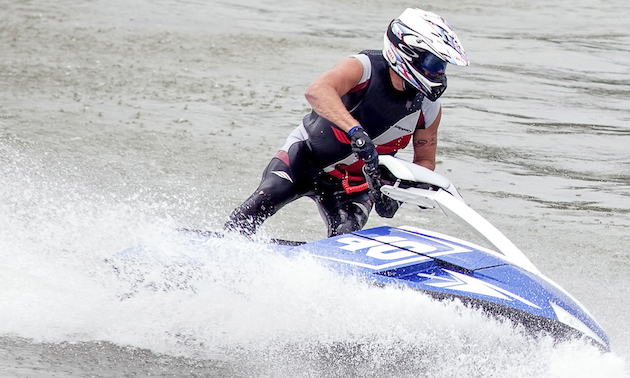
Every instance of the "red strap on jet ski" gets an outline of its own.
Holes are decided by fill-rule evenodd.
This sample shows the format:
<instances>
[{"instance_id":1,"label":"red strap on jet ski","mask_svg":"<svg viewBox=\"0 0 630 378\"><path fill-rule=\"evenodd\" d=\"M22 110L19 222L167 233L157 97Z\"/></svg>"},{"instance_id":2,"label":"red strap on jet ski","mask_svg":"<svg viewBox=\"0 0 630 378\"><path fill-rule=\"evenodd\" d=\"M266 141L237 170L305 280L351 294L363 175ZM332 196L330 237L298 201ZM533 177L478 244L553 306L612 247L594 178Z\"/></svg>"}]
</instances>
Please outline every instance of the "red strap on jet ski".
<instances>
[{"instance_id":1,"label":"red strap on jet ski","mask_svg":"<svg viewBox=\"0 0 630 378\"><path fill-rule=\"evenodd\" d=\"M348 195L349 194L356 193L364 191L368 189L369 189L368 183L366 182L363 183L355 186L351 186L349 183L348 178L348 172L346 171L344 176L342 179L342 186Z\"/></svg>"}]
</instances>

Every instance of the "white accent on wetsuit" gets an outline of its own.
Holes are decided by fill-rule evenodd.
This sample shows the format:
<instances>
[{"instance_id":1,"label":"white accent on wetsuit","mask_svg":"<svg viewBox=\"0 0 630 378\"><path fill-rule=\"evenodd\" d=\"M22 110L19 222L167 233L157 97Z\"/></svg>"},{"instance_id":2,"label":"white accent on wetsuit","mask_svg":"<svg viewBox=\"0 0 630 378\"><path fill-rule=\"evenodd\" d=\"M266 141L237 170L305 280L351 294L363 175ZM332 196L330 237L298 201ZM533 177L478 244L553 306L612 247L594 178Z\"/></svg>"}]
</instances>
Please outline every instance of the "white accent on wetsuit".
<instances>
[{"instance_id":1,"label":"white accent on wetsuit","mask_svg":"<svg viewBox=\"0 0 630 378\"><path fill-rule=\"evenodd\" d=\"M308 138L308 133L307 133L303 123L302 123L291 132L280 149L282 151L288 152L290 147L295 143L307 140Z\"/></svg>"}]
</instances>

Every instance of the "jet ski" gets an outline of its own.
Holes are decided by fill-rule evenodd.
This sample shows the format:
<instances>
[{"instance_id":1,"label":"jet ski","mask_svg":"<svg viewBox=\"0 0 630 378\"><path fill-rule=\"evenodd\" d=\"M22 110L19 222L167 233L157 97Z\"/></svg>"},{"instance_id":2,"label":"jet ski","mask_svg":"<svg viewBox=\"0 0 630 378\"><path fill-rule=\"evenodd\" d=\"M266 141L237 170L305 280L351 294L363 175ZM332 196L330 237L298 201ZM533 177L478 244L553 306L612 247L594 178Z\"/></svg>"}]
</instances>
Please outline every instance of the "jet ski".
<instances>
[{"instance_id":1,"label":"jet ski","mask_svg":"<svg viewBox=\"0 0 630 378\"><path fill-rule=\"evenodd\" d=\"M372 228L308 243L272 240L273 248L284 254L307 253L340 274L359 276L368 282L378 285L393 285L420 291L440 300L458 300L471 307L480 309L490 315L509 319L534 332L544 331L558 339L585 338L605 351L610 351L609 340L604 330L584 306L566 291L541 273L521 251L496 228L466 204L454 185L446 178L428 169L392 156L379 156L379 167L388 184L381 186L380 191L394 200L427 208L440 209L449 217L468 227L486 240L494 249L484 247L446 235L412 226ZM184 229L192 242L202 243L222 235L212 232L193 232ZM125 253L135 253L130 249Z\"/></svg>"}]
</instances>

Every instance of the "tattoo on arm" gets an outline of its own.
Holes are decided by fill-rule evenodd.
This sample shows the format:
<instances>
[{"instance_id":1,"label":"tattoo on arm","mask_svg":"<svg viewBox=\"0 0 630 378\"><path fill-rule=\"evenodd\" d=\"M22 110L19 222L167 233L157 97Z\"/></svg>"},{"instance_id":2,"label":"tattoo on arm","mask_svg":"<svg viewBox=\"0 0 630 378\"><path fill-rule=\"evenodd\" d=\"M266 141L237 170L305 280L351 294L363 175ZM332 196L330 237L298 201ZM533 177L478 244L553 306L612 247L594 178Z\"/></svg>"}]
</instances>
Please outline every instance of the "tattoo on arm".
<instances>
[{"instance_id":1,"label":"tattoo on arm","mask_svg":"<svg viewBox=\"0 0 630 378\"><path fill-rule=\"evenodd\" d=\"M433 146L437 145L437 138L431 138L429 139L423 139L415 140L414 143L414 147L418 147L419 148L424 147Z\"/></svg>"}]
</instances>

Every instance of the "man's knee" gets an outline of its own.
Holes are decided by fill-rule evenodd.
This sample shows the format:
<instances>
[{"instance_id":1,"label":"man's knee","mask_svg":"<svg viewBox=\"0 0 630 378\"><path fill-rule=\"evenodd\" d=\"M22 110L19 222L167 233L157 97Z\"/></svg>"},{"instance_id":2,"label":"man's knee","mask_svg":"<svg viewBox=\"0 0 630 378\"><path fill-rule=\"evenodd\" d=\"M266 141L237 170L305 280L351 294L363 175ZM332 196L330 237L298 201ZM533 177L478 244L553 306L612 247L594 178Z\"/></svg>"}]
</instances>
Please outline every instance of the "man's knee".
<instances>
[{"instance_id":1,"label":"man's knee","mask_svg":"<svg viewBox=\"0 0 630 378\"><path fill-rule=\"evenodd\" d=\"M352 202L346 206L339 208L329 220L328 218L328 236L330 237L360 230L364 227L367 222L370 210L371 209L361 202Z\"/></svg>"}]
</instances>

